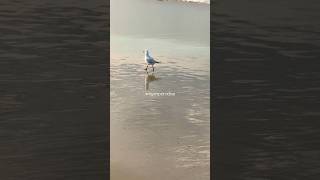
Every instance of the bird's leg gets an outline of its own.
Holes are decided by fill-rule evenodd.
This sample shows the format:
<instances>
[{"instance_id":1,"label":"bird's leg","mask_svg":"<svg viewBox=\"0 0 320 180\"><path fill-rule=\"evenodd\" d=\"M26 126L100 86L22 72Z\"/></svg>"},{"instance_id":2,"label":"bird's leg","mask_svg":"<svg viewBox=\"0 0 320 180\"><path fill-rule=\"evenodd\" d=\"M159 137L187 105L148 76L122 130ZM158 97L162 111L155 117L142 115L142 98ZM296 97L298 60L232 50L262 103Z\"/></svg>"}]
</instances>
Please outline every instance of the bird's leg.
<instances>
[{"instance_id":1,"label":"bird's leg","mask_svg":"<svg viewBox=\"0 0 320 180\"><path fill-rule=\"evenodd\" d=\"M148 68L148 63L145 69L146 71Z\"/></svg>"},{"instance_id":2,"label":"bird's leg","mask_svg":"<svg viewBox=\"0 0 320 180\"><path fill-rule=\"evenodd\" d=\"M154 73L154 66L152 64L153 71Z\"/></svg>"}]
</instances>

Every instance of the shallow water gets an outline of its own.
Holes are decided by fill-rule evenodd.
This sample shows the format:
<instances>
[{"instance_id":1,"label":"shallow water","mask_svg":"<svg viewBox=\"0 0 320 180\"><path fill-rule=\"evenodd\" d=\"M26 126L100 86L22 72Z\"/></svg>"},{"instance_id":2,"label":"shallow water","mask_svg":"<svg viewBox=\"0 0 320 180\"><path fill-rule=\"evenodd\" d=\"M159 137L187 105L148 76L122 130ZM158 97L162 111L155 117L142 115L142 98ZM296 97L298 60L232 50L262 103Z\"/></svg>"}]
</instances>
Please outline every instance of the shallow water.
<instances>
[{"instance_id":1,"label":"shallow water","mask_svg":"<svg viewBox=\"0 0 320 180\"><path fill-rule=\"evenodd\" d=\"M220 0L213 4L213 32L214 66L213 71L215 79L212 86L215 93L214 98L214 149L213 162L215 167L214 178L219 179L246 179L250 180L271 179L319 179L320 152L319 148L319 112L318 108L319 100L318 92L320 88L319 59L319 31L320 27L318 21L320 14L317 10L320 4L315 1L304 2L300 1L244 1Z\"/></svg>"},{"instance_id":2,"label":"shallow water","mask_svg":"<svg viewBox=\"0 0 320 180\"><path fill-rule=\"evenodd\" d=\"M177 2L161 2L155 1L149 2L141 0L133 6L126 6L127 10L121 15L127 18L125 21L115 22L117 18L115 10L121 7L111 0L111 106L111 180L124 179L185 179L189 180L200 179L209 179L210 139L209 101L210 61L208 24L209 20L209 6ZM144 63L142 49L149 48L152 56L162 62L156 65L153 73L151 68L147 73L144 69ZM184 18L181 13L188 14L192 12L191 16L199 16L200 22L188 21L177 23ZM174 96L150 96L145 93L174 93ZM144 29L137 25L143 24L140 20L148 22L152 25L151 29ZM138 10L149 8L155 13L148 15ZM133 9L141 14L137 15L130 14ZM125 22L137 22L132 24L125 24ZM192 25L199 26L192 29ZM123 5L128 1L122 1ZM153 21L155 17L159 18Z\"/></svg>"}]
</instances>

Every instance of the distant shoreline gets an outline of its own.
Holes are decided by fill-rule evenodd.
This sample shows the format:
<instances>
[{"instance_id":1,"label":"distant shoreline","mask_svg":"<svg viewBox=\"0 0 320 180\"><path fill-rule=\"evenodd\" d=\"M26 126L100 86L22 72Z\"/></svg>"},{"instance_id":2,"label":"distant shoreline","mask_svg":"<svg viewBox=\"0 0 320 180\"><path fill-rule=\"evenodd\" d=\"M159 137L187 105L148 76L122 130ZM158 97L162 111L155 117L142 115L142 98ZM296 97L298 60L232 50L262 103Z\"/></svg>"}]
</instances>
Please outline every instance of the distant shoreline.
<instances>
[{"instance_id":1,"label":"distant shoreline","mask_svg":"<svg viewBox=\"0 0 320 180\"><path fill-rule=\"evenodd\" d=\"M188 2L197 3L201 3L210 4L210 0L177 0L179 1Z\"/></svg>"},{"instance_id":2,"label":"distant shoreline","mask_svg":"<svg viewBox=\"0 0 320 180\"><path fill-rule=\"evenodd\" d=\"M181 2L196 3L206 4L210 5L210 0L177 0L175 1ZM157 0L160 1L171 1L169 0Z\"/></svg>"}]
</instances>

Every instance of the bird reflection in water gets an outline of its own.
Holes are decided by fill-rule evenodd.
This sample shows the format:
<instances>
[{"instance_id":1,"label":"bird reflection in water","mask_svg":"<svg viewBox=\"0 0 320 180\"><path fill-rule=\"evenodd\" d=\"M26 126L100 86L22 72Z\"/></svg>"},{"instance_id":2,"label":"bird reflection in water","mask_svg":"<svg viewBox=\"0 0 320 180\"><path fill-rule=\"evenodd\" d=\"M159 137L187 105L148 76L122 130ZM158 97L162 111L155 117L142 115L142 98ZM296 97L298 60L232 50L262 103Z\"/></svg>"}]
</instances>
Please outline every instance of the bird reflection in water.
<instances>
[{"instance_id":1,"label":"bird reflection in water","mask_svg":"<svg viewBox=\"0 0 320 180\"><path fill-rule=\"evenodd\" d=\"M149 89L149 84L153 81L159 80L161 78L157 78L153 72L152 73L148 73L148 71L145 76L145 90L148 91Z\"/></svg>"}]
</instances>

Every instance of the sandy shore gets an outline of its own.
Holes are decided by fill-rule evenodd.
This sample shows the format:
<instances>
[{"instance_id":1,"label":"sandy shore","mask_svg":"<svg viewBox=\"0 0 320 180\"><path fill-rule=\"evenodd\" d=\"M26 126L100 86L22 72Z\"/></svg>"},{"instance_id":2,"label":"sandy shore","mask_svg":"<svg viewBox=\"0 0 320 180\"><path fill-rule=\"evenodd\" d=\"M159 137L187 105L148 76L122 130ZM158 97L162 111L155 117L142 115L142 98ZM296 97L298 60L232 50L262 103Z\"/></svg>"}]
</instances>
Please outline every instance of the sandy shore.
<instances>
[{"instance_id":1,"label":"sandy shore","mask_svg":"<svg viewBox=\"0 0 320 180\"><path fill-rule=\"evenodd\" d=\"M110 179L113 180L127 180L125 179L132 180L137 180L146 179L138 175L134 172L128 168L124 168L126 167L123 165L119 165L113 162L110 171Z\"/></svg>"}]
</instances>

